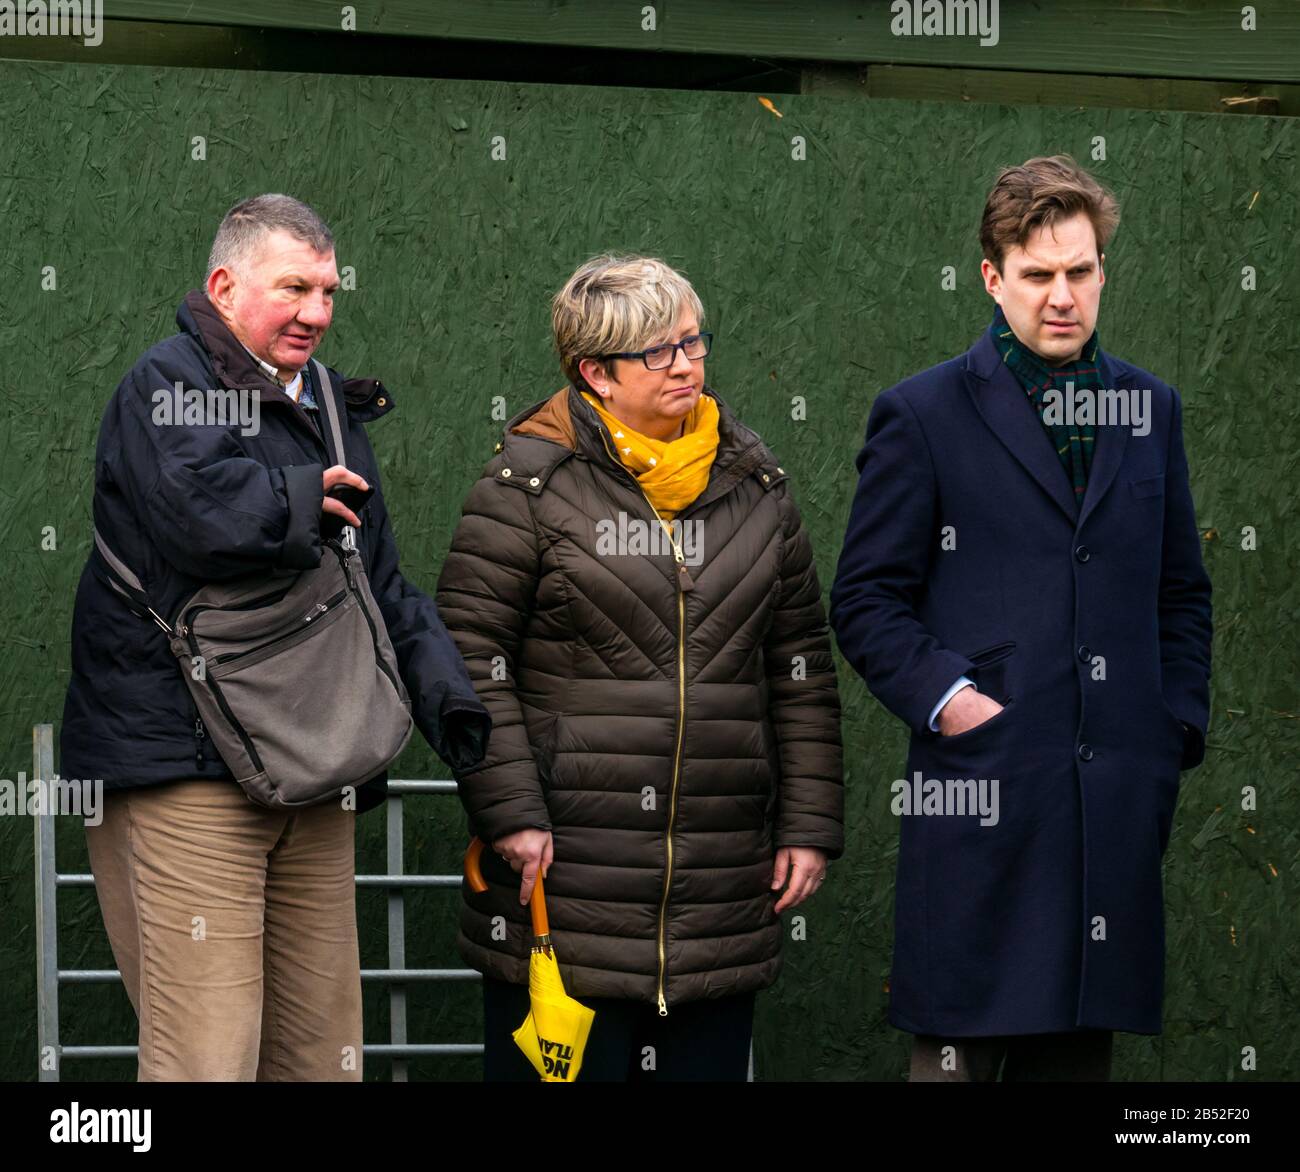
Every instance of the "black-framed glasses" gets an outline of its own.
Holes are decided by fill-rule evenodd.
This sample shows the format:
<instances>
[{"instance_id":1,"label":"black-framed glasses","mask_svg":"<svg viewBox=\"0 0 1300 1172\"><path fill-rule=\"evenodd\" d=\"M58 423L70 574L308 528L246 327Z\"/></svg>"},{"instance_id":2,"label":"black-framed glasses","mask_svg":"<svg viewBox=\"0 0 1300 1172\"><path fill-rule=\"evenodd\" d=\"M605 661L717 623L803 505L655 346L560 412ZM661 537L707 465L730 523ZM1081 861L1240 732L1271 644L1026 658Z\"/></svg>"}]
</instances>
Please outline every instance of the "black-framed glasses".
<instances>
[{"instance_id":1,"label":"black-framed glasses","mask_svg":"<svg viewBox=\"0 0 1300 1172\"><path fill-rule=\"evenodd\" d=\"M617 358L630 359L641 359L649 370L660 370L670 368L675 361L676 351L680 348L687 358L692 361L702 359L709 354L713 336L711 332L702 332L683 339L679 342L652 347L643 351L611 353L602 356L602 360Z\"/></svg>"}]
</instances>

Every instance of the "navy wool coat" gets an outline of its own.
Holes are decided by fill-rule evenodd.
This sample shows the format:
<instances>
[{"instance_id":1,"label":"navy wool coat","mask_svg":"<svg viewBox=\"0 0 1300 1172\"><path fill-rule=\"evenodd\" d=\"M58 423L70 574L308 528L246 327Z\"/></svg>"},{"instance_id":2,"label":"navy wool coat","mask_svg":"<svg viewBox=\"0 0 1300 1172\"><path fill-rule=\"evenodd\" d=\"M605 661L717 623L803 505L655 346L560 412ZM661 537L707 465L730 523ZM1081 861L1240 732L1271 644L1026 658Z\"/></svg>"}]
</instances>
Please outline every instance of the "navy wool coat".
<instances>
[{"instance_id":1,"label":"navy wool coat","mask_svg":"<svg viewBox=\"0 0 1300 1172\"><path fill-rule=\"evenodd\" d=\"M986 332L966 354L909 378L876 398L857 465L860 475L831 599L831 622L843 654L879 700L912 730L904 780L997 779L998 821L954 814L902 814L890 1013L893 1025L914 1033L966 1036L1044 1033L1086 1028L1158 1033L1161 1027L1164 943L1161 863L1179 790L1179 773L1202 760L1207 726L1211 631L1210 583L1202 565L1176 391L1151 374L1099 351L1102 386L1145 393L1149 434L1132 434L1134 426L1100 425L1087 488L1080 505L1037 412ZM950 738L928 729L930 711L962 674L1006 707L990 720Z\"/></svg>"}]
</instances>

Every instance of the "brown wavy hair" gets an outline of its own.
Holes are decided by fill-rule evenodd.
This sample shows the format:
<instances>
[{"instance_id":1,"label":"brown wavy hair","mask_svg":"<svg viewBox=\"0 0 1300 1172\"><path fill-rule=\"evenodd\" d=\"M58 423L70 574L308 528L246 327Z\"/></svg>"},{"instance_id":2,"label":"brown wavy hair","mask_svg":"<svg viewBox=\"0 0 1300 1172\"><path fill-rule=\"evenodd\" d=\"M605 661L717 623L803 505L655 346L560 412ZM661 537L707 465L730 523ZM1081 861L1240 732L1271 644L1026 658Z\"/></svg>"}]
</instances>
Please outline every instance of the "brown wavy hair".
<instances>
[{"instance_id":1,"label":"brown wavy hair","mask_svg":"<svg viewBox=\"0 0 1300 1172\"><path fill-rule=\"evenodd\" d=\"M1087 213L1093 227L1099 254L1103 252L1118 226L1120 217L1118 203L1114 195L1085 171L1068 155L1031 158L1021 165L1003 168L986 200L979 233L983 255L1001 272L1006 253L1012 246L1023 247L1034 230L1068 219L1081 212Z\"/></svg>"}]
</instances>

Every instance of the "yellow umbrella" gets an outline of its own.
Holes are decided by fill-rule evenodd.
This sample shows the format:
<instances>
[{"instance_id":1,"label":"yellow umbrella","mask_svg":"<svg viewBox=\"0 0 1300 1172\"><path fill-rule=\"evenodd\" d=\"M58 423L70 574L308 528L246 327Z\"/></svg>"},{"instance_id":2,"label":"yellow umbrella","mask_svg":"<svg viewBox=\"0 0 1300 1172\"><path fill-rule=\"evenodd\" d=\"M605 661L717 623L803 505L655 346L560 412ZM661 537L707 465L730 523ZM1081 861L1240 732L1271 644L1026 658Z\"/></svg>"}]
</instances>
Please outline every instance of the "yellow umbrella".
<instances>
[{"instance_id":1,"label":"yellow umbrella","mask_svg":"<svg viewBox=\"0 0 1300 1172\"><path fill-rule=\"evenodd\" d=\"M545 1082L572 1082L577 1078L595 1013L566 994L550 939L542 877L539 871L530 900L534 936L529 969L530 1012L523 1023L513 1034L516 1043ZM483 844L477 837L472 840L465 858L465 874L472 890L479 892L488 889L478 864Z\"/></svg>"}]
</instances>

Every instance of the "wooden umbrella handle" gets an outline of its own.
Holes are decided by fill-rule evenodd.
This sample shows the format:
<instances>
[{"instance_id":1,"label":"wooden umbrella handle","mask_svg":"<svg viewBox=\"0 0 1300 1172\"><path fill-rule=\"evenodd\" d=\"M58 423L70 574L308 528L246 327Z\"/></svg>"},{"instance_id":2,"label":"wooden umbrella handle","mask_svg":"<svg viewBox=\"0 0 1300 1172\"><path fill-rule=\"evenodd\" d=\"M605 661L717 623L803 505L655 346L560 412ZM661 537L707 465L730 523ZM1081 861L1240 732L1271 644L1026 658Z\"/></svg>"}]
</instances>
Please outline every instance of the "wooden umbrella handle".
<instances>
[{"instance_id":1,"label":"wooden umbrella handle","mask_svg":"<svg viewBox=\"0 0 1300 1172\"><path fill-rule=\"evenodd\" d=\"M538 940L545 938L549 946L549 923L545 900L542 876L540 866L530 900L530 908L534 937Z\"/></svg>"},{"instance_id":2,"label":"wooden umbrella handle","mask_svg":"<svg viewBox=\"0 0 1300 1172\"><path fill-rule=\"evenodd\" d=\"M465 855L463 868L465 877L472 891L481 893L487 890L488 886L482 875L480 864L480 857L485 845L478 837L473 837L469 845Z\"/></svg>"},{"instance_id":3,"label":"wooden umbrella handle","mask_svg":"<svg viewBox=\"0 0 1300 1172\"><path fill-rule=\"evenodd\" d=\"M465 877L471 889L477 893L486 891L488 886L482 875L480 860L485 845L480 838L473 837L465 854L463 868ZM530 900L530 908L534 937L538 938L549 937L549 923L545 901L542 875L539 869Z\"/></svg>"}]
</instances>

